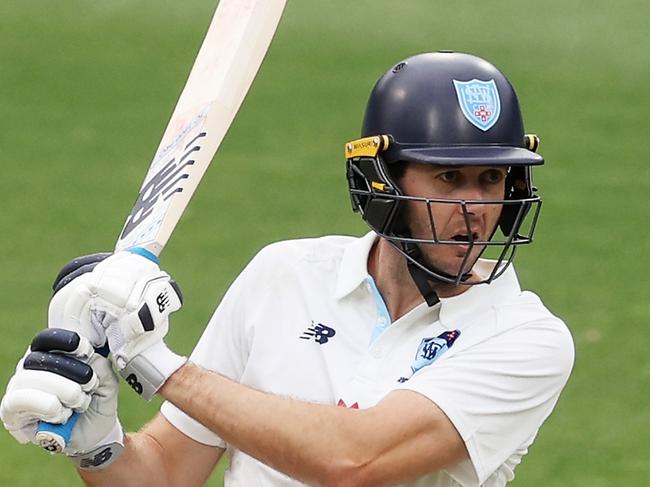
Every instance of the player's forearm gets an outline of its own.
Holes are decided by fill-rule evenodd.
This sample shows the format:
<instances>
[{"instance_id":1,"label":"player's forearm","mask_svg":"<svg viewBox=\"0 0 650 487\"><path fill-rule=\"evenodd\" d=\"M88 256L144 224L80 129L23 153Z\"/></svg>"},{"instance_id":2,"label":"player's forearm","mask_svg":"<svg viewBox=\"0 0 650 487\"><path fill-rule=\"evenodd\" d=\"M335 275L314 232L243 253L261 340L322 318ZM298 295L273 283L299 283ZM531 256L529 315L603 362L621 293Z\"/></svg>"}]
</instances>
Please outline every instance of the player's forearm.
<instances>
[{"instance_id":1,"label":"player's forearm","mask_svg":"<svg viewBox=\"0 0 650 487\"><path fill-rule=\"evenodd\" d=\"M107 468L99 470L79 470L80 475L85 484L90 487L106 487L119 485L121 487L132 487L147 485L154 485L158 487L165 487L171 484L168 479L163 458L162 450L156 440L148 434L143 432L125 435L125 448L119 458Z\"/></svg>"},{"instance_id":2,"label":"player's forearm","mask_svg":"<svg viewBox=\"0 0 650 487\"><path fill-rule=\"evenodd\" d=\"M282 472L313 485L333 485L332 480L349 477L343 473L349 468L351 473L363 460L355 458L354 452L371 452L371 438L362 438L353 430L356 420L363 411L306 403L263 393L233 382L219 375L188 363L171 376L160 391L162 395L188 414L215 432L228 443Z\"/></svg>"}]
</instances>

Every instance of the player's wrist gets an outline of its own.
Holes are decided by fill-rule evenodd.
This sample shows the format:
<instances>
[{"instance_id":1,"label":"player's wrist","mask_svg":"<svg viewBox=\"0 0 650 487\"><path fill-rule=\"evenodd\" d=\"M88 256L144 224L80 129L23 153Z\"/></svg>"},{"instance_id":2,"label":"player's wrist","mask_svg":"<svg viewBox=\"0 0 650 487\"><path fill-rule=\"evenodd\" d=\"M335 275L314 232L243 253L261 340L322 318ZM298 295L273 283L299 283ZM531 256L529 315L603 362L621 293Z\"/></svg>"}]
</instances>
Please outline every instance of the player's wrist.
<instances>
[{"instance_id":1,"label":"player's wrist","mask_svg":"<svg viewBox=\"0 0 650 487\"><path fill-rule=\"evenodd\" d=\"M82 452L77 452L70 454L66 453L74 465L78 468L84 470L93 470L106 468L116 460L121 454L124 448L124 431L117 417L114 426L104 438L94 447Z\"/></svg>"},{"instance_id":2,"label":"player's wrist","mask_svg":"<svg viewBox=\"0 0 650 487\"><path fill-rule=\"evenodd\" d=\"M133 389L147 401L151 399L163 385L169 377L187 362L187 358L177 354L167 347L164 341L160 340L140 353L124 365L119 371L120 374Z\"/></svg>"}]
</instances>

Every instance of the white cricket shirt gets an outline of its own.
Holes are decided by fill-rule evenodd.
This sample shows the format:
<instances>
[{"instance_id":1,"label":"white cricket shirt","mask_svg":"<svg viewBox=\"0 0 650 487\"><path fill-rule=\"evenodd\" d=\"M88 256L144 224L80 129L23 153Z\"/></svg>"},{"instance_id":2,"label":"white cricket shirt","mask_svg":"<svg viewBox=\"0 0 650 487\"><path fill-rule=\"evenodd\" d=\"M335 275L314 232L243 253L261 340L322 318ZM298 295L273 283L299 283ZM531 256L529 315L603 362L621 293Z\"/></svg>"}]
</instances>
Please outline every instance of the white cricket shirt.
<instances>
[{"instance_id":1,"label":"white cricket shirt","mask_svg":"<svg viewBox=\"0 0 650 487\"><path fill-rule=\"evenodd\" d=\"M409 389L425 395L446 413L464 440L471 459L409 483L408 487L501 486L514 477L514 470L553 408L573 366L574 350L571 335L562 321L550 313L535 294L520 289L513 267L491 283L472 286L460 295L445 299L430 309L424 302L391 324L385 305L367 271L367 257L377 235L370 233L361 238L334 236L274 243L263 249L235 280L215 312L189 360L258 390L306 401L357 408L369 408L395 389ZM231 464L225 478L225 486L303 486L237 450L231 450ZM167 402L160 409L167 419L183 433L201 443L224 447L222 439ZM481 260L474 269L487 274L493 263Z\"/></svg>"}]
</instances>

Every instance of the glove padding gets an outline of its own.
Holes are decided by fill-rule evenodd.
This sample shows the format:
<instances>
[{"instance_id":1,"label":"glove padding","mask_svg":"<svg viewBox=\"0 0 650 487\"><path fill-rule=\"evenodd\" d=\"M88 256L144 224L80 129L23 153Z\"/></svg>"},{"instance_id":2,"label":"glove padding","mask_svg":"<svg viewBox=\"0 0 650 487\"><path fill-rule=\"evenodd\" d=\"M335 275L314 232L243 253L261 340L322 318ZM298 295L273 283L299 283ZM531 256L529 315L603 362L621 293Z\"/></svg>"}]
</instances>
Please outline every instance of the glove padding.
<instances>
[{"instance_id":1,"label":"glove padding","mask_svg":"<svg viewBox=\"0 0 650 487\"><path fill-rule=\"evenodd\" d=\"M52 329L47 329L36 336L24 357L20 360L0 405L0 416L5 427L21 444L31 442L40 445L37 431L39 420L57 424L65 423L75 411L80 414L64 451L81 468L105 467L114 459L123 447L123 434L117 415L118 379L108 359L95 351L88 340L71 331Z\"/></svg>"},{"instance_id":2,"label":"glove padding","mask_svg":"<svg viewBox=\"0 0 650 487\"><path fill-rule=\"evenodd\" d=\"M94 268L92 272L81 275L55 294L51 302L49 313L50 326L71 327L90 339L93 346L100 346L107 338L112 360L120 374L138 394L148 401L164 383L168 377L185 363L186 359L169 350L163 340L169 329L169 315L183 306L180 291L168 274L160 270L157 264L142 256L126 251L122 251L102 260Z\"/></svg>"},{"instance_id":3,"label":"glove padding","mask_svg":"<svg viewBox=\"0 0 650 487\"><path fill-rule=\"evenodd\" d=\"M111 255L113 255L109 252L102 252L93 254L77 257L65 264L56 277L52 285L53 293L54 295L65 286L81 275L92 271L97 264Z\"/></svg>"},{"instance_id":4,"label":"glove padding","mask_svg":"<svg viewBox=\"0 0 650 487\"><path fill-rule=\"evenodd\" d=\"M105 345L106 337L103 329L92 326L90 318L90 292L88 287L91 279L90 274L97 264L112 254L98 253L76 258L67 263L58 274L52 286L54 293L49 305L48 314L48 327L66 329L71 330L88 339L94 348L99 348Z\"/></svg>"}]
</instances>

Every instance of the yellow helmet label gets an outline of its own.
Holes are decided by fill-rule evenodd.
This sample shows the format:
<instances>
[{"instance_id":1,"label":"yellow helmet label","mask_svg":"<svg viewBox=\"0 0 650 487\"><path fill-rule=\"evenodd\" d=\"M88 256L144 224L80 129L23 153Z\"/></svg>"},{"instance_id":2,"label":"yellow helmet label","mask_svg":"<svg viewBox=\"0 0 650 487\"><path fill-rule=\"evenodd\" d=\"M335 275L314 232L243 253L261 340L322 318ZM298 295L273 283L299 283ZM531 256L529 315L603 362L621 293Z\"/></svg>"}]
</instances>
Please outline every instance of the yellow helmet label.
<instances>
[{"instance_id":1,"label":"yellow helmet label","mask_svg":"<svg viewBox=\"0 0 650 487\"><path fill-rule=\"evenodd\" d=\"M377 136L372 136L354 140L345 144L345 158L351 158L364 156L369 157L374 157L381 151L385 150L389 144L389 140L387 135L381 135Z\"/></svg>"}]
</instances>

